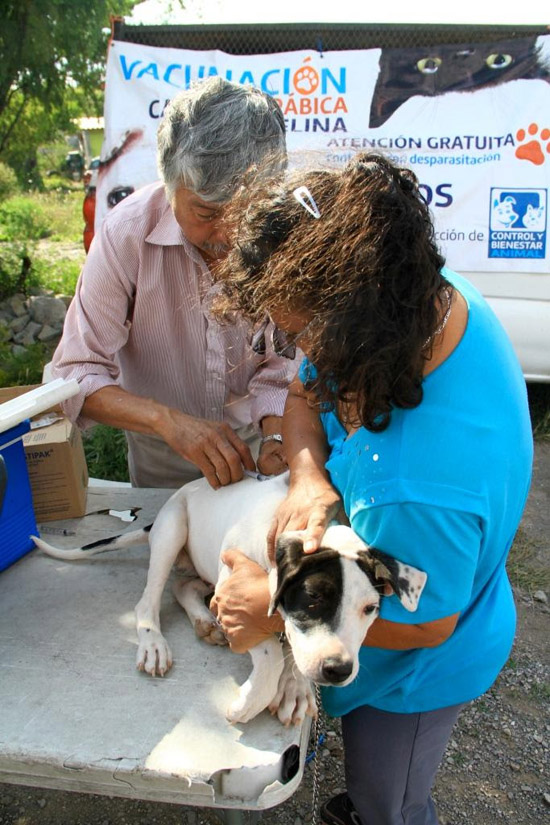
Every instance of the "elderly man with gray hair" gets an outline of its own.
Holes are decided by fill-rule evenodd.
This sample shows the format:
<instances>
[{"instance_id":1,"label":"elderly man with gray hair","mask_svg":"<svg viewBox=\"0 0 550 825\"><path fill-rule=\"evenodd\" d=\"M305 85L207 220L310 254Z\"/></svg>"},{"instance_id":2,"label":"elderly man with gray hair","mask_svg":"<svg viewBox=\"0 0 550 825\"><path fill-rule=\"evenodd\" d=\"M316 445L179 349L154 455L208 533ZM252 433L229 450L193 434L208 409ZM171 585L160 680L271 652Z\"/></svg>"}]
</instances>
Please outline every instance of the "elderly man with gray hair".
<instances>
[{"instance_id":1,"label":"elderly man with gray hair","mask_svg":"<svg viewBox=\"0 0 550 825\"><path fill-rule=\"evenodd\" d=\"M253 166L271 173L283 172L286 162L284 119L276 101L259 90L215 77L178 94L168 106L158 131L158 165L162 181L144 187L112 209L94 239L67 315L63 336L52 360L52 377L77 378L81 393L64 403L66 413L83 428L99 422L126 430L130 477L134 486L176 487L203 474L214 488L228 484L257 469L249 444L260 441L257 470L268 475L286 468L280 435L280 423L288 384L297 369L294 362L279 356L269 348L259 354L250 347L250 331L244 321L222 325L210 313L216 289L209 268L229 251L223 221L224 206L242 184L244 174Z\"/></svg>"}]
</instances>

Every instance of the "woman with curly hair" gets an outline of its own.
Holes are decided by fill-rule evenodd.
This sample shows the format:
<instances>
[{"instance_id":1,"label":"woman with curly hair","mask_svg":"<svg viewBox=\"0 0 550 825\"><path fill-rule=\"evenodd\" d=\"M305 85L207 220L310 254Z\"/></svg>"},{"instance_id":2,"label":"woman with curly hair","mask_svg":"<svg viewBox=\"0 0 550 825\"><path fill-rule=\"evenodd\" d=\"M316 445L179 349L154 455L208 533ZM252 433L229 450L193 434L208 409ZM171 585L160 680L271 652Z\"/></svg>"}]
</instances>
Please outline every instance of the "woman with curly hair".
<instances>
[{"instance_id":1,"label":"woman with curly hair","mask_svg":"<svg viewBox=\"0 0 550 825\"><path fill-rule=\"evenodd\" d=\"M378 154L360 154L341 171L301 171L269 191L246 190L244 209L234 213L235 246L219 274L224 285L225 303L260 324L252 344L266 348L267 320L275 324L271 343L277 351L291 356L297 345L307 355L288 394L281 436L290 471L289 493L272 527L271 542L282 530L304 530L304 552L316 552L328 522L342 509L355 532L366 542L426 572L428 579L416 614L407 613L396 597L386 597L361 649L359 675L349 686L323 688L323 704L329 714L342 717L347 792L324 804L321 817L327 825L433 825L438 821L431 794L434 778L461 706L489 689L509 655L515 631L515 609L505 564L527 498L532 464L532 438L524 379L508 338L485 300L466 279L446 268L435 243L431 218L414 176ZM265 574L234 550L226 556L234 571L213 605L235 651L244 651L281 626L266 617L269 598Z\"/></svg>"}]
</instances>

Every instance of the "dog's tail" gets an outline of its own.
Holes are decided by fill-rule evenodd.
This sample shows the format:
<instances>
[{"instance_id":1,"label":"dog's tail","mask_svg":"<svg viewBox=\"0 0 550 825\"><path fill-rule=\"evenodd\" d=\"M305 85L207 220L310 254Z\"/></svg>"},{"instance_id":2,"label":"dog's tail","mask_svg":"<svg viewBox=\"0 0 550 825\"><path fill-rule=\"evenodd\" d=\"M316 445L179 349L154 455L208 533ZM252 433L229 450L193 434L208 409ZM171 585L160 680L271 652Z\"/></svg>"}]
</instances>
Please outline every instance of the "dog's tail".
<instances>
[{"instance_id":1,"label":"dog's tail","mask_svg":"<svg viewBox=\"0 0 550 825\"><path fill-rule=\"evenodd\" d=\"M42 539L33 535L31 538L37 547L49 556L63 560L79 560L96 555L103 552L122 549L139 544L143 544L148 542L148 536L152 526L151 524L141 529L122 534L112 537L95 541L76 549L58 548L50 545Z\"/></svg>"}]
</instances>

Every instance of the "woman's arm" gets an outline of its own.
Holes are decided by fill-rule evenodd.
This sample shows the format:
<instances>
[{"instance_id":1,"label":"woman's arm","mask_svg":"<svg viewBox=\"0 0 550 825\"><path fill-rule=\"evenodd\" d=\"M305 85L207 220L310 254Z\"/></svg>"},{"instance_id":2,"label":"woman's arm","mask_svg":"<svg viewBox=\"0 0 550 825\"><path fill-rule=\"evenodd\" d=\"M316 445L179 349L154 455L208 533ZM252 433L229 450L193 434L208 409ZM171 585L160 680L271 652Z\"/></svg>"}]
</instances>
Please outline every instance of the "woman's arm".
<instances>
[{"instance_id":1,"label":"woman's arm","mask_svg":"<svg viewBox=\"0 0 550 825\"><path fill-rule=\"evenodd\" d=\"M284 450L290 473L289 493L277 512L268 536L268 548L272 554L277 535L287 530L305 530L304 550L309 553L317 549L329 521L337 515L341 507L340 497L330 482L325 467L328 451L325 435L312 395L308 394L299 378L295 377L290 386L284 413L282 430Z\"/></svg>"},{"instance_id":2,"label":"woman's arm","mask_svg":"<svg viewBox=\"0 0 550 825\"><path fill-rule=\"evenodd\" d=\"M385 620L378 617L371 626L363 642L364 646L396 650L403 650L417 648L425 648L438 646L451 636L455 629L459 613L435 621L419 624L402 624Z\"/></svg>"},{"instance_id":3,"label":"woman's arm","mask_svg":"<svg viewBox=\"0 0 550 825\"><path fill-rule=\"evenodd\" d=\"M315 396L304 389L301 379L297 375L289 386L288 394L283 417L283 434L288 463L292 473L291 484L298 483L304 478L316 478L328 484L328 476L324 468L328 453L325 435L315 403Z\"/></svg>"},{"instance_id":4,"label":"woman's arm","mask_svg":"<svg viewBox=\"0 0 550 825\"><path fill-rule=\"evenodd\" d=\"M232 575L218 587L209 607L222 624L232 650L241 653L245 652L273 633L284 629L284 622L277 612L271 617L267 616L270 599L267 574L261 567L235 549L224 552L222 560L232 568ZM440 620L414 625L402 624L377 618L369 630L362 645L396 650L431 647L439 645L452 635L458 619L457 614Z\"/></svg>"}]
</instances>

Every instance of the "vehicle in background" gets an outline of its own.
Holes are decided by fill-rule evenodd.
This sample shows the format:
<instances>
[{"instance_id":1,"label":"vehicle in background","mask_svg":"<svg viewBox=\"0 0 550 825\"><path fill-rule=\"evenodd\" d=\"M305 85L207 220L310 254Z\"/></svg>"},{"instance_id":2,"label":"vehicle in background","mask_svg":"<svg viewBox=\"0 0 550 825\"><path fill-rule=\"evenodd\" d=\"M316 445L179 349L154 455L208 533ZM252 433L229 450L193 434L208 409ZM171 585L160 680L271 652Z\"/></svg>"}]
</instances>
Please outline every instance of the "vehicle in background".
<instances>
[{"instance_id":1,"label":"vehicle in background","mask_svg":"<svg viewBox=\"0 0 550 825\"><path fill-rule=\"evenodd\" d=\"M67 153L62 166L62 172L76 181L80 181L83 177L85 165L85 161L84 157L80 151L74 150Z\"/></svg>"},{"instance_id":2,"label":"vehicle in background","mask_svg":"<svg viewBox=\"0 0 550 825\"><path fill-rule=\"evenodd\" d=\"M91 188L95 189L97 185L97 180L100 163L100 158L101 157L97 156L92 158L90 162L83 175L83 180L86 190Z\"/></svg>"}]
</instances>

